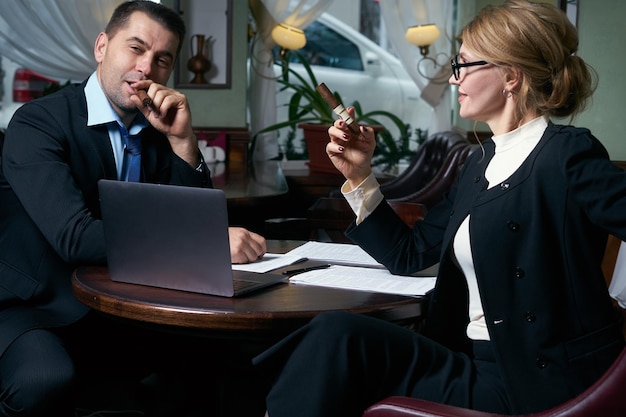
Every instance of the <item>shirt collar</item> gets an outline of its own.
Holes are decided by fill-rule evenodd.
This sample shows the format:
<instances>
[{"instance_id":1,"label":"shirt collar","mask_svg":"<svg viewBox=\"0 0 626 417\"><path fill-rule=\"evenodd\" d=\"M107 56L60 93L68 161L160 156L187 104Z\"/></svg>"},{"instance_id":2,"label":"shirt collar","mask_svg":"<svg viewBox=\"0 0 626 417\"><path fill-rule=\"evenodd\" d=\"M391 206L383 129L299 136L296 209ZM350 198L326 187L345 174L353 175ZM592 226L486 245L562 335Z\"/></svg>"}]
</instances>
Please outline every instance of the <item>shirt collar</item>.
<instances>
[{"instance_id":1,"label":"shirt collar","mask_svg":"<svg viewBox=\"0 0 626 417\"><path fill-rule=\"evenodd\" d=\"M503 152L525 143L529 143L535 145L541 138L548 125L548 118L545 116L540 116L513 130L499 136L493 136L493 140L496 146L496 152Z\"/></svg>"},{"instance_id":2,"label":"shirt collar","mask_svg":"<svg viewBox=\"0 0 626 417\"><path fill-rule=\"evenodd\" d=\"M124 126L119 116L114 110L103 91L99 83L95 70L88 79L85 89L85 94L87 105L88 119L87 126L105 125L114 122L121 126ZM138 134L141 130L149 125L143 114L138 111L134 121L130 126L129 133L133 135Z\"/></svg>"}]
</instances>

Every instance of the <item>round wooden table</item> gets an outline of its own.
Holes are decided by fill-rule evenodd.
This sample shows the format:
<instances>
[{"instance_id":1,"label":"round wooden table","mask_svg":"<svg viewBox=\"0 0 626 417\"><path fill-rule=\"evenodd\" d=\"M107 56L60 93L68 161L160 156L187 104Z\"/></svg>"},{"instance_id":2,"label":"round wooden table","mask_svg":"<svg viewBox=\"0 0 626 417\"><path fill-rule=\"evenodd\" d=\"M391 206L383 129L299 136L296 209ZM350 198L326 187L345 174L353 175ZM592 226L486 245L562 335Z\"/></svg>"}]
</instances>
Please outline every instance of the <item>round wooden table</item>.
<instances>
[{"instance_id":1,"label":"round wooden table","mask_svg":"<svg viewBox=\"0 0 626 417\"><path fill-rule=\"evenodd\" d=\"M418 322L423 313L424 299L396 295L282 283L242 297L230 298L116 282L112 282L105 267L80 267L74 273L72 279L73 291L78 300L95 310L117 317L155 325L184 330L200 335L270 339L276 339L298 328L323 311L339 310L368 315L394 322L409 324Z\"/></svg>"},{"instance_id":2,"label":"round wooden table","mask_svg":"<svg viewBox=\"0 0 626 417\"><path fill-rule=\"evenodd\" d=\"M306 323L320 312L338 310L369 315L393 322L413 325L419 323L424 312L426 298L339 289L283 283L241 297L229 298L111 281L106 267L80 267L73 272L72 287L77 299L97 311L121 318L143 323L169 327L208 336L223 335L229 337L243 336L257 338L265 336L271 339L280 337ZM269 253L285 253L303 243L302 241L268 240L267 245ZM315 265L315 261L308 261L301 266ZM282 270L293 268L287 267L276 271L279 275Z\"/></svg>"},{"instance_id":3,"label":"round wooden table","mask_svg":"<svg viewBox=\"0 0 626 417\"><path fill-rule=\"evenodd\" d=\"M252 366L251 359L292 331L305 324L322 311L340 310L368 315L405 325L419 325L425 306L426 297L413 297L282 283L242 297L229 298L115 282L111 281L106 267L81 267L74 271L72 279L73 292L80 301L95 310L141 327L147 327L156 331L191 336L178 339L176 344L184 347L187 342L195 347L202 346L213 353L193 357L198 366L198 384L208 384L205 389L213 394L213 399L201 402L204 414L228 417L242 415L263 415L267 381ZM283 253L304 242L297 241L268 241L268 252ZM171 352L171 356L162 360L177 360L176 354ZM311 266L316 262L308 261L298 266Z\"/></svg>"}]
</instances>

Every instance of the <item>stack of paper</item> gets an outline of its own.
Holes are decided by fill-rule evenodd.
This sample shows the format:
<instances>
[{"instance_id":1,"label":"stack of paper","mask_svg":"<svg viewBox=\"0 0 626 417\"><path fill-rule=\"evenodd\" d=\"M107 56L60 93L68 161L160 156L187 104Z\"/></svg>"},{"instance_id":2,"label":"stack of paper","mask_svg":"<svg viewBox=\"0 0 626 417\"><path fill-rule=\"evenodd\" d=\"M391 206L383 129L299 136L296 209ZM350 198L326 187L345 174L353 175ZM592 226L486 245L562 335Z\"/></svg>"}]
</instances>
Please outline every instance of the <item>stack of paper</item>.
<instances>
[{"instance_id":1,"label":"stack of paper","mask_svg":"<svg viewBox=\"0 0 626 417\"><path fill-rule=\"evenodd\" d=\"M323 261L328 263L340 265L349 265L370 267L381 268L385 268L378 262L357 245L351 244L331 243L310 241L288 252L289 255L304 257L313 260Z\"/></svg>"},{"instance_id":2,"label":"stack of paper","mask_svg":"<svg viewBox=\"0 0 626 417\"><path fill-rule=\"evenodd\" d=\"M435 276L401 276L393 275L378 262L357 245L349 244L318 242L310 241L290 251L288 255L326 262L333 265L329 268L311 271L292 276L289 280L294 283L358 290L416 296L422 296L434 288L435 282Z\"/></svg>"},{"instance_id":3,"label":"stack of paper","mask_svg":"<svg viewBox=\"0 0 626 417\"><path fill-rule=\"evenodd\" d=\"M308 258L295 255L266 253L263 258L255 262L244 264L233 264L231 269L250 272L265 273L276 269L306 261Z\"/></svg>"},{"instance_id":4,"label":"stack of paper","mask_svg":"<svg viewBox=\"0 0 626 417\"><path fill-rule=\"evenodd\" d=\"M382 269L333 265L329 268L325 269L315 270L293 276L289 279L292 283L305 284L347 289L368 291L397 294L411 296L423 296L434 288L436 277L424 277L402 276L393 275L386 270Z\"/></svg>"},{"instance_id":5,"label":"stack of paper","mask_svg":"<svg viewBox=\"0 0 626 417\"><path fill-rule=\"evenodd\" d=\"M263 273L308 260L322 261L332 265L327 268L317 269L291 276L289 281L296 284L304 284L365 291L387 293L411 296L423 296L434 288L436 278L432 276L403 276L393 275L378 262L357 245L349 244L318 242L310 241L292 250L286 254L278 254L268 253L259 261L247 264L234 264L232 269L254 272Z\"/></svg>"}]
</instances>

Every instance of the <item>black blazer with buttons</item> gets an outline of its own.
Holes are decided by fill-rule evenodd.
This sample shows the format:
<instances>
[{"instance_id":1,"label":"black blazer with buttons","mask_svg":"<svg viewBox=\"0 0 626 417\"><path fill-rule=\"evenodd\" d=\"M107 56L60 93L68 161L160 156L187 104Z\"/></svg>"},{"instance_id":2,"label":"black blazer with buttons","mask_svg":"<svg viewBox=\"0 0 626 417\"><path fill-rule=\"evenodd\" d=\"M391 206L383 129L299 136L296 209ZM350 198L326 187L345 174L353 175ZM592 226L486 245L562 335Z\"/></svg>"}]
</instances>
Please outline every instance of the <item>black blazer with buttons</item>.
<instances>
[{"instance_id":1,"label":"black blazer with buttons","mask_svg":"<svg viewBox=\"0 0 626 417\"><path fill-rule=\"evenodd\" d=\"M514 412L522 414L548 408L575 396L599 378L620 352L624 344L617 316L610 300L601 269L601 264L608 232L626 241L626 173L611 163L604 146L585 129L550 124L539 143L517 171L501 184L489 189L483 174L493 154L494 144L490 139L484 143L485 155L478 150L466 162L458 182L445 199L411 230L404 226L387 204L382 204L358 226L352 225L347 232L348 236L395 273L411 273L440 261L438 280L430 302L426 334L451 348L463 350L468 341L465 331L468 320L468 296L465 278L453 260L451 244L459 225L469 215L473 258L488 329Z\"/></svg>"},{"instance_id":2,"label":"black blazer with buttons","mask_svg":"<svg viewBox=\"0 0 626 417\"><path fill-rule=\"evenodd\" d=\"M85 83L66 87L59 92L25 104L16 112L7 129L3 148L0 170L0 355L12 340L24 331L34 328L60 326L74 322L86 313L87 309L72 296L70 284L71 273L77 265L105 263L106 257L97 186L99 178L117 179L115 162L106 126L87 127L87 109L84 91ZM199 172L174 154L166 137L150 127L142 131L142 168L147 182L206 187L212 186L208 170Z\"/></svg>"}]
</instances>

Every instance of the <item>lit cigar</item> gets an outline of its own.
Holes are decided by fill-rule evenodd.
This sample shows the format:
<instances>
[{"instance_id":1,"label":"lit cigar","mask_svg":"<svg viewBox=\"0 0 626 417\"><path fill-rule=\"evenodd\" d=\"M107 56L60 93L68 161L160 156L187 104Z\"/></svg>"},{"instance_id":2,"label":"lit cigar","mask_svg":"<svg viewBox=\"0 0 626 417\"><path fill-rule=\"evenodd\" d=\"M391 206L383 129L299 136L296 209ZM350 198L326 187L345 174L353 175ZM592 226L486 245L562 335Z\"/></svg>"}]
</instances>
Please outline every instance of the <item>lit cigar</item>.
<instances>
[{"instance_id":1,"label":"lit cigar","mask_svg":"<svg viewBox=\"0 0 626 417\"><path fill-rule=\"evenodd\" d=\"M137 92L136 92L138 96L141 100L144 106L147 107L151 105L152 104L152 100L147 94L145 90L137 90Z\"/></svg>"},{"instance_id":2,"label":"lit cigar","mask_svg":"<svg viewBox=\"0 0 626 417\"><path fill-rule=\"evenodd\" d=\"M337 99L327 86L323 82L317 86L316 89L331 108L335 114L337 114L346 124L349 130L354 134L358 136L360 134L360 130L359 126L356 121L348 112L344 107Z\"/></svg>"}]
</instances>

